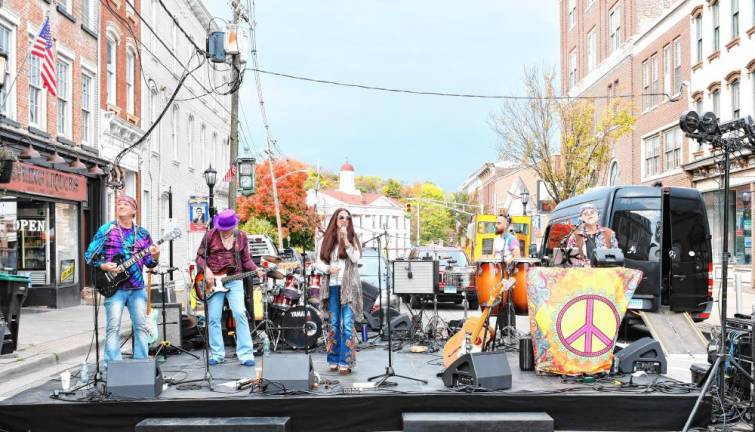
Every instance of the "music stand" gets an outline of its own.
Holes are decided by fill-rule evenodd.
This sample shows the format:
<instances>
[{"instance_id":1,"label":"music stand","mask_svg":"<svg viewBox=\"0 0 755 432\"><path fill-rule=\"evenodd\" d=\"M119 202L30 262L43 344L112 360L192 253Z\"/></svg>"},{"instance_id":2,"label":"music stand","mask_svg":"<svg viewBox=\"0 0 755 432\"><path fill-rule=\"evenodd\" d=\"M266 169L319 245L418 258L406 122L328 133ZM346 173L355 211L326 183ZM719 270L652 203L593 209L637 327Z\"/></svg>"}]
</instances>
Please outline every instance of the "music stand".
<instances>
[{"instance_id":1,"label":"music stand","mask_svg":"<svg viewBox=\"0 0 755 432\"><path fill-rule=\"evenodd\" d=\"M165 303L166 293L164 280L166 274L171 274L175 271L180 269L176 267L171 267L164 270L149 270L148 272L154 275L160 275L161 296L162 318L162 338L159 342L160 347L157 350L154 356L156 359L164 350L166 355L171 353L169 349L173 349L181 353L187 354L199 360L198 356L179 346L173 345L167 338L167 324L166 301ZM176 323L170 323L180 325L180 322Z\"/></svg>"},{"instance_id":2,"label":"music stand","mask_svg":"<svg viewBox=\"0 0 755 432\"><path fill-rule=\"evenodd\" d=\"M368 378L368 381L372 381L379 378L379 380L374 387L378 388L382 386L395 386L397 383L387 381L389 378L394 377L420 382L428 385L428 381L412 377L396 374L392 364L392 336L391 338L392 331L390 323L390 317L389 317L387 326L388 342L388 364L386 367L384 374L379 375ZM384 231L384 233L377 236L378 246L378 257L380 257L381 243L381 237L388 236L387 231ZM391 305L391 290L388 286L387 297L388 305ZM394 272L392 280L395 280L395 265L394 268Z\"/></svg>"}]
</instances>

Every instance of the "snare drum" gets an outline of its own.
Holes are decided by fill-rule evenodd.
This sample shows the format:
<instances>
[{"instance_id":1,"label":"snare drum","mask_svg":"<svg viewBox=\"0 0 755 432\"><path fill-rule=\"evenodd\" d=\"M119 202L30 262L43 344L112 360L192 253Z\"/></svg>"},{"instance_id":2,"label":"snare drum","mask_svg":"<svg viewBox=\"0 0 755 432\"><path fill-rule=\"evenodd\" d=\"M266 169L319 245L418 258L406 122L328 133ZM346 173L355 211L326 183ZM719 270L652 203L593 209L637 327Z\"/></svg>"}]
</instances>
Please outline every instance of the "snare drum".
<instances>
[{"instance_id":1,"label":"snare drum","mask_svg":"<svg viewBox=\"0 0 755 432\"><path fill-rule=\"evenodd\" d=\"M477 297L481 310L490 301L495 298L496 293L495 289L502 279L504 274L502 264L499 260L481 260L477 262L477 268L475 274L475 284L477 293ZM495 314L497 313L497 306L492 312Z\"/></svg>"},{"instance_id":2,"label":"snare drum","mask_svg":"<svg viewBox=\"0 0 755 432\"><path fill-rule=\"evenodd\" d=\"M313 272L309 277L309 283L307 289L307 301L312 304L319 305L321 301L320 299L321 281L325 275L319 273Z\"/></svg>"},{"instance_id":3,"label":"snare drum","mask_svg":"<svg viewBox=\"0 0 755 432\"><path fill-rule=\"evenodd\" d=\"M282 290L280 293L274 296L271 306L272 307L279 310L285 311L289 309L297 303L298 297L294 299L286 297Z\"/></svg>"},{"instance_id":4,"label":"snare drum","mask_svg":"<svg viewBox=\"0 0 755 432\"><path fill-rule=\"evenodd\" d=\"M513 270L512 275L516 280L516 284L512 290L512 299L514 306L517 315L528 315L527 275L528 271L530 267L541 265L539 258L514 258L512 262Z\"/></svg>"},{"instance_id":5,"label":"snare drum","mask_svg":"<svg viewBox=\"0 0 755 432\"><path fill-rule=\"evenodd\" d=\"M298 300L301 295L300 288L300 278L296 275L290 274L286 276L284 286L282 290L282 295L287 298L294 300Z\"/></svg>"}]
</instances>

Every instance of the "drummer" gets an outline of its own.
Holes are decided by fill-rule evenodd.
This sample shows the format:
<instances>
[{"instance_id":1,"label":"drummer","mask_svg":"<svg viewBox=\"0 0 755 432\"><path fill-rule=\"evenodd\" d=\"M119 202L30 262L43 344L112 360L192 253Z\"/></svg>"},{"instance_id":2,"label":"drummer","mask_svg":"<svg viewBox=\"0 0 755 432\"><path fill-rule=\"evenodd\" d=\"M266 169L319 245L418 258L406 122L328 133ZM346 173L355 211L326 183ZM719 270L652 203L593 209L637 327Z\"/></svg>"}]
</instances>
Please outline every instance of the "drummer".
<instances>
[{"instance_id":1,"label":"drummer","mask_svg":"<svg viewBox=\"0 0 755 432\"><path fill-rule=\"evenodd\" d=\"M520 246L518 239L509 230L511 219L509 215L503 210L501 210L498 215L496 221L496 233L497 235L494 240L493 249L494 256L497 260L501 260L508 265L514 260L512 259L521 257Z\"/></svg>"}]
</instances>

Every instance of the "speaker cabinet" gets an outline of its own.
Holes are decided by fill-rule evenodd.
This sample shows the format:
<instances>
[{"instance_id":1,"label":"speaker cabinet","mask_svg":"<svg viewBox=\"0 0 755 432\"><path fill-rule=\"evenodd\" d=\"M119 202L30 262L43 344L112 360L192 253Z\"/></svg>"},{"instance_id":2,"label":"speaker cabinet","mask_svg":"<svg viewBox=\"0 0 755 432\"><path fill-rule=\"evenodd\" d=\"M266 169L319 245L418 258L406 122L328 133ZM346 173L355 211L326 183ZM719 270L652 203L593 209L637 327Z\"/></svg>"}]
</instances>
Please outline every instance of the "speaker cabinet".
<instances>
[{"instance_id":1,"label":"speaker cabinet","mask_svg":"<svg viewBox=\"0 0 755 432\"><path fill-rule=\"evenodd\" d=\"M396 295L433 295L439 286L439 262L428 260L397 260L393 262L393 293Z\"/></svg>"},{"instance_id":2,"label":"speaker cabinet","mask_svg":"<svg viewBox=\"0 0 755 432\"><path fill-rule=\"evenodd\" d=\"M314 381L314 376L311 358L308 354L288 353L284 354L273 354L263 357L263 393L274 394L285 393L289 391L309 391Z\"/></svg>"},{"instance_id":3,"label":"speaker cabinet","mask_svg":"<svg viewBox=\"0 0 755 432\"><path fill-rule=\"evenodd\" d=\"M444 385L448 387L461 386L476 386L492 390L500 390L512 388L512 381L511 370L505 352L481 352L479 353L470 353L462 355L445 370L442 377Z\"/></svg>"},{"instance_id":4,"label":"speaker cabinet","mask_svg":"<svg viewBox=\"0 0 755 432\"><path fill-rule=\"evenodd\" d=\"M166 323L167 339L163 333L163 324L162 304L152 304L153 312L154 314L156 312L157 321L158 337L154 347L159 346L161 340L168 340L173 346L182 347L182 336L181 319L182 309L180 303L166 303Z\"/></svg>"},{"instance_id":5,"label":"speaker cabinet","mask_svg":"<svg viewBox=\"0 0 755 432\"><path fill-rule=\"evenodd\" d=\"M116 398L120 397L146 399L156 398L162 391L163 385L163 377L155 358L150 359L128 360L116 360L112 361L108 364L107 375L107 388L109 393Z\"/></svg>"}]
</instances>

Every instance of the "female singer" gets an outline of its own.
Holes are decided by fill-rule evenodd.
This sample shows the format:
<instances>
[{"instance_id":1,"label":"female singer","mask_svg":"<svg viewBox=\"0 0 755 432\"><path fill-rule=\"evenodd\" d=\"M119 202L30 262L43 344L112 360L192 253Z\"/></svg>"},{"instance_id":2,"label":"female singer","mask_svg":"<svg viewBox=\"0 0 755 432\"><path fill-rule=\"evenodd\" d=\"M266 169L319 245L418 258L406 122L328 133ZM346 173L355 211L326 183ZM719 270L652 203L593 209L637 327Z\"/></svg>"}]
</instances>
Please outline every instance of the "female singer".
<instances>
[{"instance_id":1,"label":"female singer","mask_svg":"<svg viewBox=\"0 0 755 432\"><path fill-rule=\"evenodd\" d=\"M353 322L363 322L363 312L361 282L358 267L361 251L361 245L355 233L350 212L340 207L333 215L321 241L318 255L317 268L326 274L321 291L321 303L330 320L330 329L327 336L327 361L331 371L338 370L341 375L348 375L355 365L357 340Z\"/></svg>"}]
</instances>

